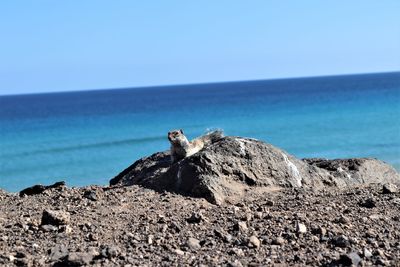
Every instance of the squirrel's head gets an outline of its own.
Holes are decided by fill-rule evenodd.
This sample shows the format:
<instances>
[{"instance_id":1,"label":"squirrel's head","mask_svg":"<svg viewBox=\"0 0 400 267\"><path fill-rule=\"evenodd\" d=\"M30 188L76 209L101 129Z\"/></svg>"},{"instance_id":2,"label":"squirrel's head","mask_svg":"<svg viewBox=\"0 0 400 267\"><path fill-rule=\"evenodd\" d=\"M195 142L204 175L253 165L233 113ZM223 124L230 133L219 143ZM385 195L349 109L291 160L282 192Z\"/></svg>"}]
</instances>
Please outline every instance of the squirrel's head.
<instances>
[{"instance_id":1,"label":"squirrel's head","mask_svg":"<svg viewBox=\"0 0 400 267\"><path fill-rule=\"evenodd\" d=\"M175 130L168 132L168 140L172 143L177 144L175 143L179 143L183 141L187 141L186 137L185 137L182 129L178 130Z\"/></svg>"}]
</instances>

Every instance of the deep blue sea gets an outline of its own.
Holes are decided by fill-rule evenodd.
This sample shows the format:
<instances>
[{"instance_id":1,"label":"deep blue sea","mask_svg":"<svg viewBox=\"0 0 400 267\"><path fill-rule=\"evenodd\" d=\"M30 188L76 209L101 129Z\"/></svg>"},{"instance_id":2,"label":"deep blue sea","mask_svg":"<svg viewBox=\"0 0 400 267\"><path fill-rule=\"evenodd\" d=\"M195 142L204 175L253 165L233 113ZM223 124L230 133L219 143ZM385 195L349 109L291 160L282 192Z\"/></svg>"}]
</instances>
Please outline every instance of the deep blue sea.
<instances>
[{"instance_id":1,"label":"deep blue sea","mask_svg":"<svg viewBox=\"0 0 400 267\"><path fill-rule=\"evenodd\" d=\"M240 82L91 91L9 96L0 96L0 187L9 191L16 191L37 183L47 184L64 179L70 187L91 184L107 184L110 179L139 158L170 147L166 135L169 130L182 128L191 139L211 129L223 129L226 134L257 138L273 144L300 158L309 157L341 158L352 157L372 157L387 161L400 171L400 72L391 73Z\"/></svg>"}]
</instances>

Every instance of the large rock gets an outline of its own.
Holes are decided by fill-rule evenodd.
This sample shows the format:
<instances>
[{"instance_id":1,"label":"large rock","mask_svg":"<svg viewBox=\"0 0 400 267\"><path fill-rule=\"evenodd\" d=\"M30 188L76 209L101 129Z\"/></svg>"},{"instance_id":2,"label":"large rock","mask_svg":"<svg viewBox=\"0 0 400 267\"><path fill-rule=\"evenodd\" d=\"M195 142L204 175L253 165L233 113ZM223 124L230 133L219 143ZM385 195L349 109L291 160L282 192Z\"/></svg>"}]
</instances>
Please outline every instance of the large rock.
<instances>
[{"instance_id":1,"label":"large rock","mask_svg":"<svg viewBox=\"0 0 400 267\"><path fill-rule=\"evenodd\" d=\"M384 182L400 183L399 175L389 166L379 161L370 159L362 159L358 170L351 168L343 168L338 176L338 168L325 168L315 160L300 160L271 145L254 139L235 137L224 137L195 154L171 165L169 152L160 152L137 161L110 181L110 185L132 185L137 184L160 191L165 190L196 197L203 197L213 203L236 202L250 193L260 193L282 187L297 187L318 189L327 186L344 186L350 183L377 182ZM376 170L380 172L374 174Z\"/></svg>"},{"instance_id":2,"label":"large rock","mask_svg":"<svg viewBox=\"0 0 400 267\"><path fill-rule=\"evenodd\" d=\"M326 170L335 177L335 180L345 185L358 184L381 183L388 183L399 184L400 180L399 175L394 168L387 164L376 159L366 158L355 158L351 159L336 159L332 160L324 159L304 159L304 161L310 164Z\"/></svg>"},{"instance_id":3,"label":"large rock","mask_svg":"<svg viewBox=\"0 0 400 267\"><path fill-rule=\"evenodd\" d=\"M26 188L19 192L19 194L21 197L26 195L28 196L33 195L40 194L49 189L64 187L65 186L65 182L64 181L60 181L48 186L44 185L36 185Z\"/></svg>"}]
</instances>

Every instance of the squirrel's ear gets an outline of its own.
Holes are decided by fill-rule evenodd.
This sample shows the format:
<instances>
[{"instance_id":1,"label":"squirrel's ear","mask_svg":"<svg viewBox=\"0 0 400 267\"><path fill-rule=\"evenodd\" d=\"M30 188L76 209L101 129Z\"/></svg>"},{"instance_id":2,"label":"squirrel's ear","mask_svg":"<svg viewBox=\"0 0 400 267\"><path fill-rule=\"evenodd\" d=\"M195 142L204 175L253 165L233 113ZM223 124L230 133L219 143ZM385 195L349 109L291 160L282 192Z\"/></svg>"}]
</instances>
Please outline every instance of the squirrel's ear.
<instances>
[{"instance_id":1,"label":"squirrel's ear","mask_svg":"<svg viewBox=\"0 0 400 267\"><path fill-rule=\"evenodd\" d=\"M182 129L181 128L180 131L183 135L184 133Z\"/></svg>"}]
</instances>

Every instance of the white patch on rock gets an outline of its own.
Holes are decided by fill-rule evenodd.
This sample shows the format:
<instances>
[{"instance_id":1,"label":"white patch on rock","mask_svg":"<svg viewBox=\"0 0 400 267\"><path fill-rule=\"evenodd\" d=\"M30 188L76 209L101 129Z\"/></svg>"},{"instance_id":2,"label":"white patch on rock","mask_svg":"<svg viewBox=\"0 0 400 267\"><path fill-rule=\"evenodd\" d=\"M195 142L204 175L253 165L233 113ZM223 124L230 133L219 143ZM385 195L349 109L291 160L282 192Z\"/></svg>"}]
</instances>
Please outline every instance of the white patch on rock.
<instances>
[{"instance_id":1,"label":"white patch on rock","mask_svg":"<svg viewBox=\"0 0 400 267\"><path fill-rule=\"evenodd\" d=\"M240 150L240 154L244 156L246 155L246 148L245 143L250 141L243 139L236 138L238 139L236 139L239 144Z\"/></svg>"},{"instance_id":2,"label":"white patch on rock","mask_svg":"<svg viewBox=\"0 0 400 267\"><path fill-rule=\"evenodd\" d=\"M298 186L301 187L302 185L302 179L300 175L300 173L298 169L293 162L290 161L286 155L282 153L282 155L286 164L288 165L288 167L296 181Z\"/></svg>"},{"instance_id":3,"label":"white patch on rock","mask_svg":"<svg viewBox=\"0 0 400 267\"><path fill-rule=\"evenodd\" d=\"M352 179L351 175L342 168L340 167L336 170L340 173L344 173L346 177L346 178L351 179Z\"/></svg>"},{"instance_id":4,"label":"white patch on rock","mask_svg":"<svg viewBox=\"0 0 400 267\"><path fill-rule=\"evenodd\" d=\"M238 140L242 141L246 143L252 143L254 141L259 141L258 139L252 138L247 138L249 137L243 138L237 137L236 140Z\"/></svg>"},{"instance_id":5,"label":"white patch on rock","mask_svg":"<svg viewBox=\"0 0 400 267\"><path fill-rule=\"evenodd\" d=\"M239 144L240 148L240 153L244 155L246 155L246 144L252 144L256 141L259 141L256 139L252 138L248 138L244 139L244 138L237 137L236 140Z\"/></svg>"}]
</instances>

